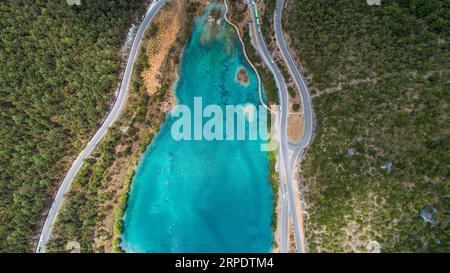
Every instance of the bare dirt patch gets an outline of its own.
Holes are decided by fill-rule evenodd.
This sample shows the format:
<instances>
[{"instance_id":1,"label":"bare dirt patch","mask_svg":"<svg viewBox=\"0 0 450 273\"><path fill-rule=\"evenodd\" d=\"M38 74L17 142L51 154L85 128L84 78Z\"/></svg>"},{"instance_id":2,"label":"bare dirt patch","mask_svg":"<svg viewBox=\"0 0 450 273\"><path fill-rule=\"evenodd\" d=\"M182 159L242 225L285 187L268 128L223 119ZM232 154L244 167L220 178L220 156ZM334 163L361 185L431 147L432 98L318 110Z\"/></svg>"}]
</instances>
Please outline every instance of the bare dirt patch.
<instances>
[{"instance_id":1,"label":"bare dirt patch","mask_svg":"<svg viewBox=\"0 0 450 273\"><path fill-rule=\"evenodd\" d=\"M288 115L288 140L293 143L298 143L301 139L303 135L304 127L304 119L302 114L294 113L296 114L292 113Z\"/></svg>"}]
</instances>

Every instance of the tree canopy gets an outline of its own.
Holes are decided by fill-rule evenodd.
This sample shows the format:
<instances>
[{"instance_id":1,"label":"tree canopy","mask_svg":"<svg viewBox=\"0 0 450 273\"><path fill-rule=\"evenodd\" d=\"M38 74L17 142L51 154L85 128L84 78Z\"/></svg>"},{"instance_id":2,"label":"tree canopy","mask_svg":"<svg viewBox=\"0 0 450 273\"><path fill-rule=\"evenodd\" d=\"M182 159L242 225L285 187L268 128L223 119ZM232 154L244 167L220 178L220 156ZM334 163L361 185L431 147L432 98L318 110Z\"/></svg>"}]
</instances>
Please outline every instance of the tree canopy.
<instances>
[{"instance_id":1,"label":"tree canopy","mask_svg":"<svg viewBox=\"0 0 450 273\"><path fill-rule=\"evenodd\" d=\"M81 6L71 6L62 1L0 1L0 118L2 126L0 128L0 252L15 252L32 251L42 224L45 212L51 204L51 198L76 155L91 136L106 113L112 100L112 95L117 85L121 59L118 53L125 39L126 31L131 24L132 16L142 4L140 0L126 1L82 1Z\"/></svg>"},{"instance_id":2,"label":"tree canopy","mask_svg":"<svg viewBox=\"0 0 450 273\"><path fill-rule=\"evenodd\" d=\"M312 93L316 96L313 101L316 119L315 138L302 163L302 196L308 205L305 231L310 251L370 251L370 245L379 244L383 252L399 251L430 252L449 251L449 162L448 152L450 148L448 115L450 99L449 93L449 67L450 1L422 0L381 1L381 6L369 6L365 1L287 0L283 28L289 35L298 60L304 67ZM420 214L426 207L432 207L433 221L426 221Z\"/></svg>"}]
</instances>

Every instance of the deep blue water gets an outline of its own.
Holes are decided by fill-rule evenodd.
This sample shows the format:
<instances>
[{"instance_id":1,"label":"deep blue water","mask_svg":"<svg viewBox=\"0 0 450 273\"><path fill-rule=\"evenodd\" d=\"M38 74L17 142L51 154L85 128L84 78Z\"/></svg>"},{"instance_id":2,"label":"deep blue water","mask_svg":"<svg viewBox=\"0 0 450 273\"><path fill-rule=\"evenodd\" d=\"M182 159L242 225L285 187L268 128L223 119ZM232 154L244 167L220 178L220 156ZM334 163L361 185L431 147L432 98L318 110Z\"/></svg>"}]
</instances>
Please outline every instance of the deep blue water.
<instances>
[{"instance_id":1,"label":"deep blue water","mask_svg":"<svg viewBox=\"0 0 450 273\"><path fill-rule=\"evenodd\" d=\"M269 165L267 152L260 151L261 140L251 141L175 141L171 135L171 127L175 119L168 116L158 134L147 148L137 169L133 180L124 220L123 249L128 252L270 252L272 243L272 232L271 228L273 195L269 182ZM208 5L205 15L196 19L195 26L191 39L184 51L178 81L175 88L178 104L193 106L193 97L202 97L204 106L208 104L216 104L223 106L229 104L259 104L256 75L244 58L241 45L234 30L222 20L217 32L212 31L206 15L211 8L224 6ZM249 85L243 85L235 81L235 75L240 66L247 70L250 80Z\"/></svg>"}]
</instances>

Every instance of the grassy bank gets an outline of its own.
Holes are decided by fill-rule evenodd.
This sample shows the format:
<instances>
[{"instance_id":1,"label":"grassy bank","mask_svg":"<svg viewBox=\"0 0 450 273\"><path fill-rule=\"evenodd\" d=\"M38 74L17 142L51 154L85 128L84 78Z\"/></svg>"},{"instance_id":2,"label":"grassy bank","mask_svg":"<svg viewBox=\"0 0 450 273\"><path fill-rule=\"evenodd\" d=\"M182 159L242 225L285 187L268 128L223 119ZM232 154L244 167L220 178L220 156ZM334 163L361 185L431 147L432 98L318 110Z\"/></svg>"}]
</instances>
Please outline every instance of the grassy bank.
<instances>
[{"instance_id":1,"label":"grassy bank","mask_svg":"<svg viewBox=\"0 0 450 273\"><path fill-rule=\"evenodd\" d=\"M269 158L269 166L270 168L269 181L273 191L273 208L277 208L277 205L279 197L278 191L279 192L280 179L279 175L276 171L275 169L277 158L277 151L279 150L268 152ZM278 214L276 209L274 211L272 222L272 231L275 232L277 228L277 224Z\"/></svg>"}]
</instances>

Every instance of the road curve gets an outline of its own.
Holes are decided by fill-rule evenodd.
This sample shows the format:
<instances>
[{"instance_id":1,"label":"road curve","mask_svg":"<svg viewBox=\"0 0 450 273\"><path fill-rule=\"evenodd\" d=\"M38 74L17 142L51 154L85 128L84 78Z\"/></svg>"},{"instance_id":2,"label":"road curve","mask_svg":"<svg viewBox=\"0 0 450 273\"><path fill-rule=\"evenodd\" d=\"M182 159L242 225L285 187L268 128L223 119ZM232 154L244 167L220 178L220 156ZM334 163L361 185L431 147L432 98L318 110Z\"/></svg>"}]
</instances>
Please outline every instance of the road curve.
<instances>
[{"instance_id":1,"label":"road curve","mask_svg":"<svg viewBox=\"0 0 450 273\"><path fill-rule=\"evenodd\" d=\"M304 133L302 138L299 143L294 144L290 146L297 146L297 148L303 149L307 147L312 139L313 129L313 117L311 97L308 88L291 55L287 47L283 36L281 19L282 15L282 12L285 0L277 0L276 5L275 14L274 27L276 39L278 46L282 54L284 60L287 65L290 72L294 79L296 85L300 93L302 100L304 116L305 125L304 126Z\"/></svg>"},{"instance_id":2,"label":"road curve","mask_svg":"<svg viewBox=\"0 0 450 273\"><path fill-rule=\"evenodd\" d=\"M252 16L252 21L259 53L267 66L274 76L278 89L278 93L280 100L280 127L279 131L280 151L281 156L280 165L284 171L287 191L288 195L287 196L289 204L289 208L294 228L294 234L296 242L297 252L303 252L300 235L293 190L292 183L292 173L289 155L287 135L287 122L288 108L287 87L281 72L277 65L273 62L262 35L256 17L257 8L254 2L251 0L249 2L249 6ZM282 233L288 228L281 228L281 238L288 238Z\"/></svg>"},{"instance_id":3,"label":"road curve","mask_svg":"<svg viewBox=\"0 0 450 273\"><path fill-rule=\"evenodd\" d=\"M62 204L64 195L68 190L71 183L74 179L81 168L84 162L89 156L104 136L109 128L119 116L125 103L132 74L133 68L144 32L147 27L153 18L164 4L166 0L155 0L149 8L135 36L128 58L124 74L116 101L111 111L100 128L89 142L83 151L81 152L73 163L66 176L61 184L55 197L41 232L36 252L45 252L45 246L49 239L52 228Z\"/></svg>"},{"instance_id":4,"label":"road curve","mask_svg":"<svg viewBox=\"0 0 450 273\"><path fill-rule=\"evenodd\" d=\"M274 17L274 28L276 40L284 60L290 72L301 95L304 115L304 132L301 141L295 144L289 143L289 147L293 153L290 159L289 165L291 170L295 170L295 165L298 160L303 157L306 148L311 141L313 133L313 124L314 122L311 98L308 88L291 55L287 47L283 36L281 19L284 2L286 0L277 0ZM300 242L301 239L299 229L296 228L295 232L296 234L296 241Z\"/></svg>"}]
</instances>

